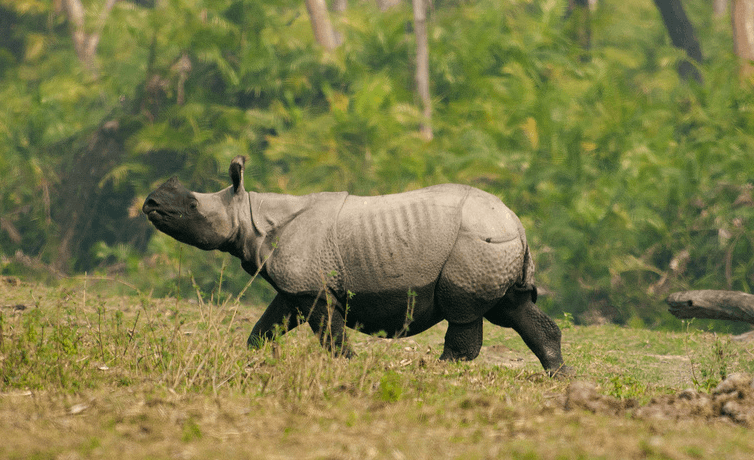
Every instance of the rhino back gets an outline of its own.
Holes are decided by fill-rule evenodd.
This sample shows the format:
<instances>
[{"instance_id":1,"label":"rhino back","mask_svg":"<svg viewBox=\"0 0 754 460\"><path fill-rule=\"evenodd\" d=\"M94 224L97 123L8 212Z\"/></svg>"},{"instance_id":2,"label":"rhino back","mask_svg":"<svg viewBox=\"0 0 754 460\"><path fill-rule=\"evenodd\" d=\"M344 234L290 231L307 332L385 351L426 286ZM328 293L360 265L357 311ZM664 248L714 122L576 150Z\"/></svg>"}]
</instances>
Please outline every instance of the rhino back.
<instances>
[{"instance_id":1,"label":"rhino back","mask_svg":"<svg viewBox=\"0 0 754 460\"><path fill-rule=\"evenodd\" d=\"M461 207L470 187L447 184L399 194L371 197L348 196L338 218L337 227L337 245L343 265L345 288L355 293L375 293L385 295L394 292L401 297L405 303L407 289L422 289L434 284L455 242L461 219Z\"/></svg>"}]
</instances>

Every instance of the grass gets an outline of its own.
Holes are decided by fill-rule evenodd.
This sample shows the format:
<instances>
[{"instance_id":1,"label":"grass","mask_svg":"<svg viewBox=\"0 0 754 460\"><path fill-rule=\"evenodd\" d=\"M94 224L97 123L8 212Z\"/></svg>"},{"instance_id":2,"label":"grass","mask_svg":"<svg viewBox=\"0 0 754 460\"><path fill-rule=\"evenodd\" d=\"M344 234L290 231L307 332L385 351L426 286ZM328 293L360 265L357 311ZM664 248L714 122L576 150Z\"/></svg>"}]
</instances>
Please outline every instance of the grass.
<instances>
[{"instance_id":1,"label":"grass","mask_svg":"<svg viewBox=\"0 0 754 460\"><path fill-rule=\"evenodd\" d=\"M625 412L618 416L564 408L563 399L570 381L547 379L536 359L513 331L485 324L485 343L480 357L472 362L447 363L438 361L445 329L442 324L414 338L387 340L351 333L356 359L335 358L323 350L307 326L299 328L257 351L246 350L245 339L264 307L239 305L232 297L219 291L187 300L159 299L137 292L127 296L110 295L109 280L73 280L56 287L0 281L1 315L0 432L0 458L110 458L118 453L133 459L204 458L251 459L298 458L314 459L563 458L751 458L754 448L750 429L721 419L642 419ZM577 326L563 319L564 357L577 370L577 378L595 383L601 394L645 404L658 397L691 388L706 392L733 371L754 374L752 346L690 326L682 333L606 326Z\"/></svg>"}]
</instances>

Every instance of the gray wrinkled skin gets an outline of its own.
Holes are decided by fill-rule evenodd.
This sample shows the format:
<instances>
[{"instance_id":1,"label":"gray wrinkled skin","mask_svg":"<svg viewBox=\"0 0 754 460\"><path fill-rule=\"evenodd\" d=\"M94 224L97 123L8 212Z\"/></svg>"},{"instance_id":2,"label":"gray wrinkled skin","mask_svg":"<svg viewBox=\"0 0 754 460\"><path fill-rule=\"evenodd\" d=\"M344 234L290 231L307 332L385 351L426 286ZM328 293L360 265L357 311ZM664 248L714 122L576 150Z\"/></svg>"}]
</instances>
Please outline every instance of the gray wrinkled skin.
<instances>
[{"instance_id":1,"label":"gray wrinkled skin","mask_svg":"<svg viewBox=\"0 0 754 460\"><path fill-rule=\"evenodd\" d=\"M550 374L558 372L563 366L560 343L561 334L556 324L535 305L536 289L532 282L534 267L520 220L497 197L469 186L446 184L398 194L368 197L326 192L300 196L247 192L243 188L244 157L236 157L231 164L230 174L233 185L216 193L206 194L188 191L173 177L148 196L142 209L156 228L182 242L207 250L219 249L240 258L245 270L253 275L261 267L260 275L279 292L252 330L248 342L251 347L299 325L303 318L326 346L347 357L353 354L345 338L345 326L367 333L385 332L388 337L415 335L444 320L449 321L441 359L473 360L481 349L483 317L494 324L515 329Z\"/></svg>"}]
</instances>

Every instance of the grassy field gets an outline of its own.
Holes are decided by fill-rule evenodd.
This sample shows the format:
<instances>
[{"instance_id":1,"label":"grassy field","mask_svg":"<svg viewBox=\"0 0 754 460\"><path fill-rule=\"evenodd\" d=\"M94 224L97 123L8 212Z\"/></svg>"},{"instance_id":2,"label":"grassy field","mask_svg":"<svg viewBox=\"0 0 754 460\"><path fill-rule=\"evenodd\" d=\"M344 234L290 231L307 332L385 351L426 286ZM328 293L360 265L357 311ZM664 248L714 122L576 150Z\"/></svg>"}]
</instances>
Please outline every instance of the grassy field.
<instances>
[{"instance_id":1,"label":"grassy field","mask_svg":"<svg viewBox=\"0 0 754 460\"><path fill-rule=\"evenodd\" d=\"M682 333L605 326L576 326L562 318L564 358L578 373L573 379L549 379L515 332L485 324L485 344L477 361L454 363L438 362L445 328L442 324L416 337L392 341L351 333L358 356L351 360L335 358L323 351L307 326L295 330L260 351L247 351L244 341L264 307L239 305L232 296L219 292L191 299L159 299L136 291L130 296L111 296L113 281L90 279L70 280L54 288L12 279L0 280L0 360L0 459L71 459L94 458L164 459L438 459L453 458L580 459L593 458L748 459L754 457L754 390L747 383L725 393L717 385L734 373L754 374L754 345L695 329L693 323Z\"/></svg>"}]
</instances>

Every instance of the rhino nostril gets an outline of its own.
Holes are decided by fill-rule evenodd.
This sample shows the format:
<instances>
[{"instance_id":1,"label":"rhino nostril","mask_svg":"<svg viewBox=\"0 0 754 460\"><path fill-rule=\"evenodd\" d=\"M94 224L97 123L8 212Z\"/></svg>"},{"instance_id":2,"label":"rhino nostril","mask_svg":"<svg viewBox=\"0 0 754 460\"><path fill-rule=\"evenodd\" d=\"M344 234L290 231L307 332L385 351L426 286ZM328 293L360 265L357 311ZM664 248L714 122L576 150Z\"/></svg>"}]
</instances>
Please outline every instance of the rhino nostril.
<instances>
[{"instance_id":1,"label":"rhino nostril","mask_svg":"<svg viewBox=\"0 0 754 460\"><path fill-rule=\"evenodd\" d=\"M152 198L148 198L145 202L142 208L143 212L147 214L151 211L157 209L159 206L157 202L153 199Z\"/></svg>"}]
</instances>

